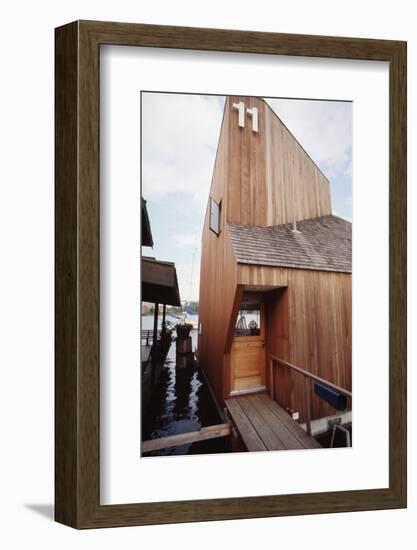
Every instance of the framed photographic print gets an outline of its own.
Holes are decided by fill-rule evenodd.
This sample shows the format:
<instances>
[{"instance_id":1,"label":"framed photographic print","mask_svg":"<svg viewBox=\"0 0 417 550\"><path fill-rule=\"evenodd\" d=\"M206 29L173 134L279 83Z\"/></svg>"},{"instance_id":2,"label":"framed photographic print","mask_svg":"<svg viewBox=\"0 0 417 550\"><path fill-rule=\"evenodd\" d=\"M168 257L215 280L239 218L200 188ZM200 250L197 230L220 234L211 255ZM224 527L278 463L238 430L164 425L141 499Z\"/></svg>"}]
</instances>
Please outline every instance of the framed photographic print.
<instances>
[{"instance_id":1,"label":"framed photographic print","mask_svg":"<svg viewBox=\"0 0 417 550\"><path fill-rule=\"evenodd\" d=\"M405 42L83 21L56 28L56 521L78 528L87 528L398 508L406 507L406 46Z\"/></svg>"}]
</instances>

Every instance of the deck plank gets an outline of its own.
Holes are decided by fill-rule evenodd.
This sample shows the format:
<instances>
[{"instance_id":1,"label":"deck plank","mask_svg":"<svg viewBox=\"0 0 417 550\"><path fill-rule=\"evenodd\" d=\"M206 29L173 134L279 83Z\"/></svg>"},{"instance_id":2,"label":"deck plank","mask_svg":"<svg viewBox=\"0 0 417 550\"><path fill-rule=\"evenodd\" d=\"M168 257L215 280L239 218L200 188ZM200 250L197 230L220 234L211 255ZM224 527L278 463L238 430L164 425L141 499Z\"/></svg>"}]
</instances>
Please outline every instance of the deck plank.
<instances>
[{"instance_id":1,"label":"deck plank","mask_svg":"<svg viewBox=\"0 0 417 550\"><path fill-rule=\"evenodd\" d=\"M142 441L141 448L142 453L146 453L154 451L177 446L187 444L228 436L230 435L230 426L228 423L214 425L203 427L198 431L189 432L167 436L150 440Z\"/></svg>"},{"instance_id":2,"label":"deck plank","mask_svg":"<svg viewBox=\"0 0 417 550\"><path fill-rule=\"evenodd\" d=\"M249 452L250 451L263 451L268 450L260 437L242 409L237 399L231 399L225 402L234 423L242 438Z\"/></svg>"},{"instance_id":3,"label":"deck plank","mask_svg":"<svg viewBox=\"0 0 417 550\"><path fill-rule=\"evenodd\" d=\"M242 397L238 399L243 411L251 422L268 450L282 450L287 448L279 436L271 427L269 423L265 421L263 417L255 407L250 397Z\"/></svg>"},{"instance_id":4,"label":"deck plank","mask_svg":"<svg viewBox=\"0 0 417 550\"><path fill-rule=\"evenodd\" d=\"M298 423L293 420L282 407L279 406L276 402L271 400L267 395L264 394L259 396L264 403L273 413L291 432L298 440L304 448L322 448L320 444L312 437L306 434L306 432L300 427Z\"/></svg>"},{"instance_id":5,"label":"deck plank","mask_svg":"<svg viewBox=\"0 0 417 550\"><path fill-rule=\"evenodd\" d=\"M226 402L227 409L248 450L253 451L321 448L320 444L312 437L307 435L301 427L274 401L266 394L256 394L230 398Z\"/></svg>"},{"instance_id":6,"label":"deck plank","mask_svg":"<svg viewBox=\"0 0 417 550\"><path fill-rule=\"evenodd\" d=\"M253 396L252 401L253 405L261 416L264 422L271 426L271 428L281 439L286 449L302 449L306 447L294 434L292 429L283 422L269 407L265 401L259 398L259 396ZM291 419L290 417L291 422L295 422ZM271 403L274 403L271 399Z\"/></svg>"}]
</instances>

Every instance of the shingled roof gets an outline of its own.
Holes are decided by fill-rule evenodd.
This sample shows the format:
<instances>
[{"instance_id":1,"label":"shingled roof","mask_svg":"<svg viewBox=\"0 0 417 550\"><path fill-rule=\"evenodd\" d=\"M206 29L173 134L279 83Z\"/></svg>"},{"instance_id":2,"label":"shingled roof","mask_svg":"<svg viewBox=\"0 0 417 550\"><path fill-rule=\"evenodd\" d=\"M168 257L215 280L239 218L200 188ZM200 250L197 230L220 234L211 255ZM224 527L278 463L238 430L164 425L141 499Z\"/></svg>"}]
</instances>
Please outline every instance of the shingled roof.
<instances>
[{"instance_id":1,"label":"shingled roof","mask_svg":"<svg viewBox=\"0 0 417 550\"><path fill-rule=\"evenodd\" d=\"M288 224L265 227L227 222L228 228L235 255L238 263L292 268L352 273L351 250L351 223L336 216L328 215L296 222L298 232L293 232L293 224Z\"/></svg>"}]
</instances>

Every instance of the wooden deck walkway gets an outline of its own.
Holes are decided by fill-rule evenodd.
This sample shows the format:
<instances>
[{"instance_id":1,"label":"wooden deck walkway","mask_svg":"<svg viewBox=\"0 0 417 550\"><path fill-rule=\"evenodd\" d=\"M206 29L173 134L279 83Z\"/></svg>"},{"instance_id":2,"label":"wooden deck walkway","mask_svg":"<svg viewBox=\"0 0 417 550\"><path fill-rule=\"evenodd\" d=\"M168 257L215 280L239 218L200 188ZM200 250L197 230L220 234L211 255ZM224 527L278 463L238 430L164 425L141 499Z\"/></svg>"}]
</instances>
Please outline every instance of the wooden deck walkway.
<instances>
[{"instance_id":1,"label":"wooden deck walkway","mask_svg":"<svg viewBox=\"0 0 417 550\"><path fill-rule=\"evenodd\" d=\"M321 448L320 444L312 437L307 434L289 414L266 394L262 393L230 398L226 402L227 412L249 451L304 449Z\"/></svg>"}]
</instances>

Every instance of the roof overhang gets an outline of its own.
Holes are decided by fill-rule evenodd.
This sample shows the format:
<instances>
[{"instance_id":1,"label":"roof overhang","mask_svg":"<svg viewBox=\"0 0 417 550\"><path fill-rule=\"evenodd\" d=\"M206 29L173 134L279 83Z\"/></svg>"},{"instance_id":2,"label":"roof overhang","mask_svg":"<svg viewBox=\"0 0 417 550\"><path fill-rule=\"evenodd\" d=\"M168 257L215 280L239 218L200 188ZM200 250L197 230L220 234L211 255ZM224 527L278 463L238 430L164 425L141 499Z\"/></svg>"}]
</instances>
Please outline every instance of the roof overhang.
<instances>
[{"instance_id":1,"label":"roof overhang","mask_svg":"<svg viewBox=\"0 0 417 550\"><path fill-rule=\"evenodd\" d=\"M152 258L142 257L142 301L177 306L181 306L175 263L159 261Z\"/></svg>"},{"instance_id":2,"label":"roof overhang","mask_svg":"<svg viewBox=\"0 0 417 550\"><path fill-rule=\"evenodd\" d=\"M253 293L260 292L269 292L287 287L287 285L265 285L261 284L263 285L244 285L244 292L255 292Z\"/></svg>"},{"instance_id":3,"label":"roof overhang","mask_svg":"<svg viewBox=\"0 0 417 550\"><path fill-rule=\"evenodd\" d=\"M141 205L141 242L142 246L146 246L153 247L153 240L150 223L146 205L146 201L142 196Z\"/></svg>"},{"instance_id":4,"label":"roof overhang","mask_svg":"<svg viewBox=\"0 0 417 550\"><path fill-rule=\"evenodd\" d=\"M269 226L258 226L246 224L227 222L228 233L235 257L238 264L271 267L345 273L352 274L352 224L348 221L333 215L326 215L318 217L297 221L297 230L295 231L292 223Z\"/></svg>"}]
</instances>

